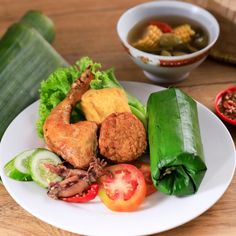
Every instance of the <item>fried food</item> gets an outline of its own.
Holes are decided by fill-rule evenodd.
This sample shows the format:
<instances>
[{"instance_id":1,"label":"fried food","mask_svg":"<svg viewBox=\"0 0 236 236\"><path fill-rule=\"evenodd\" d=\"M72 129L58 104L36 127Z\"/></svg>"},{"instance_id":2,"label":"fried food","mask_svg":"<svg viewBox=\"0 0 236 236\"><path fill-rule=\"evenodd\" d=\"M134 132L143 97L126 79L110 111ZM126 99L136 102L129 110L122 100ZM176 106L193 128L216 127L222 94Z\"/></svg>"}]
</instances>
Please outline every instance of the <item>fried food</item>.
<instances>
[{"instance_id":1,"label":"fried food","mask_svg":"<svg viewBox=\"0 0 236 236\"><path fill-rule=\"evenodd\" d=\"M43 129L44 133L44 138L46 143L50 149L59 155L64 159L77 168L87 168L94 157L96 152L97 146L97 123L89 121L84 121L72 124L70 122L70 116L73 108L76 104L80 100L82 95L89 89L89 84L93 77L90 69L87 69L72 85L70 90L65 99L56 106L51 112L45 121Z\"/></svg>"},{"instance_id":2,"label":"fried food","mask_svg":"<svg viewBox=\"0 0 236 236\"><path fill-rule=\"evenodd\" d=\"M85 115L86 119L90 121L94 121L98 124L102 123L103 120L109 115L115 112L131 112L130 108L129 108L127 96L123 90L119 88L106 88L104 89L95 90L91 89L89 90L84 94L83 95L81 99L81 107Z\"/></svg>"},{"instance_id":3,"label":"fried food","mask_svg":"<svg viewBox=\"0 0 236 236\"><path fill-rule=\"evenodd\" d=\"M63 180L56 182L50 183L48 191L48 196L54 199L58 199L70 197L74 196L79 195L79 197L83 196L84 191L88 189L90 185L96 182L97 182L98 178L102 176L105 172L104 167L106 166L106 162L97 158L94 158L90 163L87 171L79 169L74 169L68 168L63 165L61 165L55 166L51 164L47 164L46 166L51 172L56 174L62 177L64 179Z\"/></svg>"},{"instance_id":4,"label":"fried food","mask_svg":"<svg viewBox=\"0 0 236 236\"><path fill-rule=\"evenodd\" d=\"M147 145L145 128L139 119L131 113L127 112L120 113L113 113L110 115L102 122L100 132L99 141L99 145L100 153L108 159L118 163L125 162L130 162L135 160L143 154L145 150Z\"/></svg>"}]
</instances>

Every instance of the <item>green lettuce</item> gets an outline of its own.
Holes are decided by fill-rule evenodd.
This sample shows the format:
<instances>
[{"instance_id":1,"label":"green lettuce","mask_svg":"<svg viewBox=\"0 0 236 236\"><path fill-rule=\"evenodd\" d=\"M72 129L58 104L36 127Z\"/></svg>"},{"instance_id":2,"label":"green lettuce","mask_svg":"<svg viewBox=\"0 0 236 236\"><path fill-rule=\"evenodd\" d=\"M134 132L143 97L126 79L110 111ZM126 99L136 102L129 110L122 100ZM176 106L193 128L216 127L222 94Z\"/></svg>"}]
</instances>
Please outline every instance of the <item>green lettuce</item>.
<instances>
[{"instance_id":1,"label":"green lettuce","mask_svg":"<svg viewBox=\"0 0 236 236\"><path fill-rule=\"evenodd\" d=\"M69 67L59 68L48 77L48 79L41 82L40 91L39 118L37 122L37 132L39 137L43 137L43 125L47 117L53 108L60 102L65 98L74 80L80 77L89 65L90 66L94 76L94 80L91 81L90 86L93 89L97 89L117 87L124 89L115 77L113 69L109 69L104 71L100 71L101 64L93 62L89 57L83 57L75 63L75 65ZM138 99L131 95L127 93L128 101L130 107L133 114L137 116L143 123L146 128L146 108ZM71 120L72 123L84 119L83 113L81 112L79 104L75 108L72 113Z\"/></svg>"}]
</instances>

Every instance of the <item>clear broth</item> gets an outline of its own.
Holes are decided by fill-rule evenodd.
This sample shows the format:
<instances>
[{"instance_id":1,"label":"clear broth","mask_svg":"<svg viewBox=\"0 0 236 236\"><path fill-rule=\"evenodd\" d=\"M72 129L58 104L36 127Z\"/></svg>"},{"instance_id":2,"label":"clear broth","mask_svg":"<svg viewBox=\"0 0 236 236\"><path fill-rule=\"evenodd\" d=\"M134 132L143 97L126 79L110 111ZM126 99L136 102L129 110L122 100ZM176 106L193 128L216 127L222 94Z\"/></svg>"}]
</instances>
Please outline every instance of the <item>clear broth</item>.
<instances>
[{"instance_id":1,"label":"clear broth","mask_svg":"<svg viewBox=\"0 0 236 236\"><path fill-rule=\"evenodd\" d=\"M184 53L182 54L187 54L192 53L196 51L198 51L207 46L209 42L209 37L207 32L205 28L201 25L195 21L189 19L185 17L173 16L166 16L162 17L153 17L147 18L139 22L132 27L128 34L127 39L130 44L133 45L133 43L140 39L143 35L145 30L149 24L150 22L157 21L166 23L172 27L173 29L178 26L185 24L189 24L194 31L195 31L195 35L187 45L183 43L178 48L171 50L170 51L171 54L178 51ZM161 55L161 52L166 49L160 48L155 49L157 50L152 51L145 51L147 52L154 54ZM195 44L194 43L197 38L199 39L203 38L204 39L204 43L200 46ZM139 48L137 48L143 51L144 51L146 50L143 50ZM171 55L174 56L176 55Z\"/></svg>"}]
</instances>

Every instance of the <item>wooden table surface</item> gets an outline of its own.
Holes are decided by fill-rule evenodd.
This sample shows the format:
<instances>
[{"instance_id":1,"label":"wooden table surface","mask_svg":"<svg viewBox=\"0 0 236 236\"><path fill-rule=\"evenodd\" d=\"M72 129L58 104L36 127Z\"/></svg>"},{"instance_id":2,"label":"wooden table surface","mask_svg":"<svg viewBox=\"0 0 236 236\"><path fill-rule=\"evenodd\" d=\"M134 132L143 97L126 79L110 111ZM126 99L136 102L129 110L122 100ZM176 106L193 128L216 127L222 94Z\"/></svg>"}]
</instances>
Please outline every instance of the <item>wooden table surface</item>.
<instances>
[{"instance_id":1,"label":"wooden table surface","mask_svg":"<svg viewBox=\"0 0 236 236\"><path fill-rule=\"evenodd\" d=\"M19 19L27 10L32 9L42 10L46 14L54 20L57 30L56 38L53 45L59 53L71 63L75 62L79 57L86 55L101 63L104 68L114 67L117 76L120 80L139 81L150 83L145 77L141 70L134 64L120 45L116 31L116 24L120 15L128 8L144 1L138 0L98 0L67 0L62 1L44 0L39 1L25 0L0 0L0 35L3 34L8 26ZM220 235L229 236L236 235L236 176L233 180L229 187L221 199L212 207L206 212L192 221L172 230L159 234L165 236L179 235L183 236L188 235L194 236L205 235ZM219 63L208 58L200 67L194 70L188 79L175 85L180 88L212 110L214 99L217 93L223 89L236 84L236 67ZM0 236L37 236L46 235L63 236L71 236L75 234L61 230L39 220L24 210L12 199L3 186L0 186ZM236 140L236 128L229 125L227 126L235 142Z\"/></svg>"}]
</instances>

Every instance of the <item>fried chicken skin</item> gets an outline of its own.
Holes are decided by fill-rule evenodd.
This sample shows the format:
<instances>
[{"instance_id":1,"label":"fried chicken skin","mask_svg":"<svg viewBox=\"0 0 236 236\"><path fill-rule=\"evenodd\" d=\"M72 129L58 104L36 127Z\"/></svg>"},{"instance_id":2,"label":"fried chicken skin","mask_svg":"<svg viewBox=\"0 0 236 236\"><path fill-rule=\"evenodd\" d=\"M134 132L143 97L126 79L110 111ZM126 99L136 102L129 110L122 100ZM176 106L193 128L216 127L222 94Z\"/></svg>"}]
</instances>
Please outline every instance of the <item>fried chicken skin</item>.
<instances>
[{"instance_id":1,"label":"fried chicken skin","mask_svg":"<svg viewBox=\"0 0 236 236\"><path fill-rule=\"evenodd\" d=\"M144 127L141 121L135 116L129 112L123 112L119 113L113 113L110 115L102 122L100 132L99 141L99 145L100 153L108 159L118 163L125 162L130 162L135 160L139 157L144 153L147 146L146 136L146 132Z\"/></svg>"},{"instance_id":2,"label":"fried chicken skin","mask_svg":"<svg viewBox=\"0 0 236 236\"><path fill-rule=\"evenodd\" d=\"M89 84L93 77L90 69L88 68L72 85L70 90L65 99L58 104L51 112L45 121L43 129L44 133L44 138L46 143L51 150L61 156L65 160L69 162L72 165L77 168L87 168L89 164L93 159L96 154L97 144L97 130L98 128L95 122L88 121L84 121L72 124L70 122L70 118L73 107L80 101L81 97L89 88Z\"/></svg>"}]
</instances>

